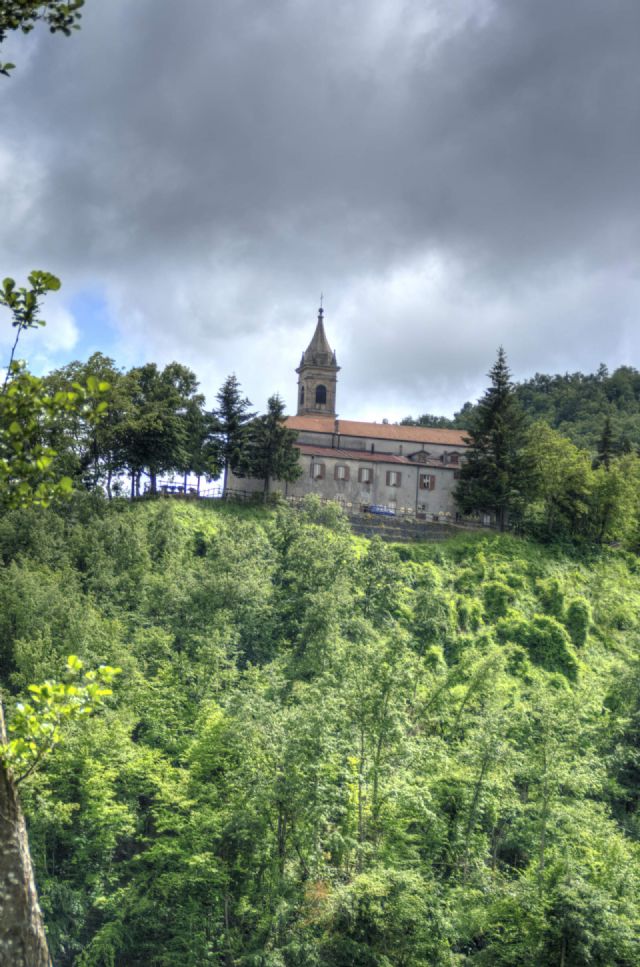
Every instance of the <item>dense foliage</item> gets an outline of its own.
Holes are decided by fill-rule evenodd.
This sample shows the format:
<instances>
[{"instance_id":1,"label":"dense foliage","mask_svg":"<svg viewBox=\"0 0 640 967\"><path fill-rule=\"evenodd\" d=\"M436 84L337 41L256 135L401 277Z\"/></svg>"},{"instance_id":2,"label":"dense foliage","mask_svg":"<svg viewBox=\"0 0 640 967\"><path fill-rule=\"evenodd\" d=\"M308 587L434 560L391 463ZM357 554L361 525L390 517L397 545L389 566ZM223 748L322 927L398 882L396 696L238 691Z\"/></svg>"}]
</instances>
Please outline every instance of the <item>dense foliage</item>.
<instances>
[{"instance_id":1,"label":"dense foliage","mask_svg":"<svg viewBox=\"0 0 640 967\"><path fill-rule=\"evenodd\" d=\"M75 361L45 377L41 384L52 394L60 394L84 385L106 387L104 417L99 422L88 420L84 412L75 406L66 417L60 412L57 419L38 427L38 442L56 457L51 471L69 478L77 487L106 493L109 498L122 494L125 486L132 497L156 492L160 475L182 475L185 491L190 477L195 475L199 492L201 477L209 481L222 477L225 491L230 471L264 480L266 472L274 479L295 479L299 472L295 433L285 430L283 404L276 395L269 399L266 414L259 416L250 411L250 401L243 397L236 375L228 376L217 394L215 409L207 410L195 373L176 361L160 369L152 362L124 371L102 353L94 353L85 363Z\"/></svg>"},{"instance_id":2,"label":"dense foliage","mask_svg":"<svg viewBox=\"0 0 640 967\"><path fill-rule=\"evenodd\" d=\"M640 958L639 683L637 645L640 575L635 557L607 550L586 561L509 537L486 537L406 548L354 540L337 510L311 501L301 513L158 502L132 505L85 496L62 510L13 511L0 522L0 677L12 697L24 693L31 681L60 677L71 652L93 667L105 663L123 668L107 710L71 732L44 769L21 784L53 958L58 965L219 965L419 967L429 965L635 965Z\"/></svg>"}]
</instances>

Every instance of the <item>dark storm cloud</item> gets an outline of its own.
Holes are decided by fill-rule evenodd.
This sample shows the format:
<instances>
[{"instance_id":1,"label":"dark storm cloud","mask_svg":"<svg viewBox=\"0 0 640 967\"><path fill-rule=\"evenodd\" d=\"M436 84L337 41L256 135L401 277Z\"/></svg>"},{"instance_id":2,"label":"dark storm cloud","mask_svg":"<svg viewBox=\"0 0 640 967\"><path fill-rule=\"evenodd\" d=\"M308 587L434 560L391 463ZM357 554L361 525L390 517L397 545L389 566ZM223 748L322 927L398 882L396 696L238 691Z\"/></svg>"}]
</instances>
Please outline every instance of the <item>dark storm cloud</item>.
<instances>
[{"instance_id":1,"label":"dark storm cloud","mask_svg":"<svg viewBox=\"0 0 640 967\"><path fill-rule=\"evenodd\" d=\"M22 274L37 263L59 270L70 287L93 284L104 288L129 350L191 363L209 389L233 367L259 402L275 387L290 393L293 367L310 334L318 292L327 292L327 323L343 365L340 408L394 417L411 410L453 406L480 389L498 343L504 343L517 373L634 361L640 288L636 257L639 245L640 73L637 69L640 7L634 0L516 0L453 2L358 0L329 4L300 0L188 0L180 5L164 0L88 0L83 31L72 39L27 37L22 67L1 89L4 140L0 152L3 267Z\"/></svg>"}]
</instances>

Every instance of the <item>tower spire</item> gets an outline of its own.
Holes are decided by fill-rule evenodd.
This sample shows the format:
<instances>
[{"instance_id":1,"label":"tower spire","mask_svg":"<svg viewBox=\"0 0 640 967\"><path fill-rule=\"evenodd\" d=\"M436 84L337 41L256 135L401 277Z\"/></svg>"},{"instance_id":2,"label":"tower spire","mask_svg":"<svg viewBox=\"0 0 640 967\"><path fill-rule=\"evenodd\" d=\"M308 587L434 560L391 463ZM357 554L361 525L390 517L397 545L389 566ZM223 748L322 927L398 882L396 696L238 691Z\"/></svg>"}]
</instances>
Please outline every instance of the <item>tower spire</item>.
<instances>
[{"instance_id":1,"label":"tower spire","mask_svg":"<svg viewBox=\"0 0 640 967\"><path fill-rule=\"evenodd\" d=\"M328 341L324 327L323 293L321 293L317 322L313 336L307 348L303 353L300 365L296 371L299 375L298 414L323 414L335 416L335 404L337 373L339 369L335 354Z\"/></svg>"}]
</instances>

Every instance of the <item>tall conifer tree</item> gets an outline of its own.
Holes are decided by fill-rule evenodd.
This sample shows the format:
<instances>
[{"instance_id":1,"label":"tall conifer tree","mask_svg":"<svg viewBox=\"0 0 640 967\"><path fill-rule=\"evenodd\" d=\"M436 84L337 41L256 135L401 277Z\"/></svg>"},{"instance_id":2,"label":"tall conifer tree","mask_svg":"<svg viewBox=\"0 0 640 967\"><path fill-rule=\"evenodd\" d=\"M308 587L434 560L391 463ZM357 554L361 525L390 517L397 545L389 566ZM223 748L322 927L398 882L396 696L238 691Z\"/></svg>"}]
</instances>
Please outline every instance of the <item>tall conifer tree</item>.
<instances>
[{"instance_id":1,"label":"tall conifer tree","mask_svg":"<svg viewBox=\"0 0 640 967\"><path fill-rule=\"evenodd\" d=\"M594 467L604 466L608 472L614 454L614 449L613 436L610 416L606 415L602 433L597 448L597 455L594 463Z\"/></svg>"},{"instance_id":2,"label":"tall conifer tree","mask_svg":"<svg viewBox=\"0 0 640 967\"><path fill-rule=\"evenodd\" d=\"M296 448L297 433L287 428L284 422L284 403L277 394L270 397L267 404L267 412L253 421L249 429L246 458L243 464L243 472L250 476L263 480L265 500L268 494L271 479L292 482L300 476L299 452Z\"/></svg>"},{"instance_id":3,"label":"tall conifer tree","mask_svg":"<svg viewBox=\"0 0 640 967\"><path fill-rule=\"evenodd\" d=\"M467 459L461 468L459 484L455 493L456 502L463 513L481 512L494 514L500 530L504 530L510 517L521 509L532 487L532 468L530 459L524 448L526 441L526 422L524 413L516 397L504 350L500 346L496 361L489 374L491 384L477 405L470 429L470 447Z\"/></svg>"},{"instance_id":4,"label":"tall conifer tree","mask_svg":"<svg viewBox=\"0 0 640 967\"><path fill-rule=\"evenodd\" d=\"M235 374L231 374L224 382L217 395L218 407L213 410L214 432L219 444L220 465L224 469L223 498L227 492L229 472L239 470L247 439L248 425L255 416L249 409L252 404L248 398L242 397L239 382Z\"/></svg>"}]
</instances>

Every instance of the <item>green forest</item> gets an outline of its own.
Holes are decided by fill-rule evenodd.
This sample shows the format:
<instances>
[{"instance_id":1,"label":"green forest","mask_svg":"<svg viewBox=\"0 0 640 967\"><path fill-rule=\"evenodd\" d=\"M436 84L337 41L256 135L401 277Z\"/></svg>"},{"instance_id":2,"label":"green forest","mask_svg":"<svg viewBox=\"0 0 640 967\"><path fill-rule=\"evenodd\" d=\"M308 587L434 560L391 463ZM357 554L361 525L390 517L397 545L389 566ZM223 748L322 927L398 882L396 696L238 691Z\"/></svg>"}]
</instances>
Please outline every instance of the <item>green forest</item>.
<instances>
[{"instance_id":1,"label":"green forest","mask_svg":"<svg viewBox=\"0 0 640 967\"><path fill-rule=\"evenodd\" d=\"M640 563L632 553L610 547L567 553L508 535L471 534L442 544L387 545L354 537L338 508L310 498L301 511L206 502L112 500L88 493L58 507L10 510L0 522L0 676L6 688L9 721L33 682L65 681L67 656L76 655L91 669L104 664L121 669L101 710L70 725L43 767L19 785L52 956L59 967L194 967L205 964L262 967L426 967L430 965L590 965L632 967L640 961L639 664Z\"/></svg>"}]
</instances>

